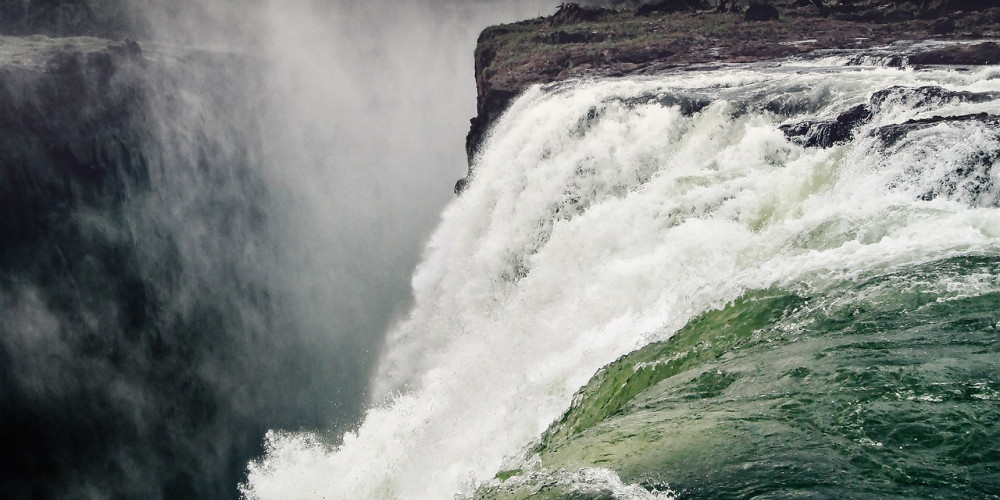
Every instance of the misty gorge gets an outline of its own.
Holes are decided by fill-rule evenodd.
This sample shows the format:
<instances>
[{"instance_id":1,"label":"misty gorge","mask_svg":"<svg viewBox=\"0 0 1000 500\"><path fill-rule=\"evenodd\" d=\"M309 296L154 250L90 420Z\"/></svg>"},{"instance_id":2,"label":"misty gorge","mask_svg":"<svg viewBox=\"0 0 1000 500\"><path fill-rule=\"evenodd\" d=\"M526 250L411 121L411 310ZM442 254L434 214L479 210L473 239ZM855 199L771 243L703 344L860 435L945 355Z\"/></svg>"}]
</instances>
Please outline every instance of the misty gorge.
<instances>
[{"instance_id":1,"label":"misty gorge","mask_svg":"<svg viewBox=\"0 0 1000 500\"><path fill-rule=\"evenodd\" d=\"M0 0L0 498L16 499L321 499L996 498L1000 491L1000 172L1000 7L977 1L744 2L484 0ZM743 15L760 4L775 6L776 20Z\"/></svg>"}]
</instances>

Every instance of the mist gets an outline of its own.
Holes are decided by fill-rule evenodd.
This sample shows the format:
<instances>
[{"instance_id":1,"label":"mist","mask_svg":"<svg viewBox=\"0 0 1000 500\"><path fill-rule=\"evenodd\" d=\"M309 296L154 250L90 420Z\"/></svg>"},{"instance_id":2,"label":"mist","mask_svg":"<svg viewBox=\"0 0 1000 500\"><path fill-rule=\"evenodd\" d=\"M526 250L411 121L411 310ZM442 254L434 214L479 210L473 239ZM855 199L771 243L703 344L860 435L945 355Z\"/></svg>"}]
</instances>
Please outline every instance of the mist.
<instances>
[{"instance_id":1,"label":"mist","mask_svg":"<svg viewBox=\"0 0 1000 500\"><path fill-rule=\"evenodd\" d=\"M472 53L478 33L486 25L550 14L559 2L533 0L498 2L476 1L166 1L138 0L131 2L68 2L115 21L114 29L55 33L134 37L152 66L142 77L151 91L137 115L142 127L128 146L145 172L114 203L98 200L60 208L44 238L6 243L0 299L3 322L0 340L0 432L9 446L3 457L0 493L9 498L234 498L248 462L260 453L267 429L320 431L333 440L356 423L370 401L369 386L388 327L405 317L411 304L410 277L443 207L453 198L452 187L467 172L464 137L476 108Z\"/></svg>"}]
</instances>

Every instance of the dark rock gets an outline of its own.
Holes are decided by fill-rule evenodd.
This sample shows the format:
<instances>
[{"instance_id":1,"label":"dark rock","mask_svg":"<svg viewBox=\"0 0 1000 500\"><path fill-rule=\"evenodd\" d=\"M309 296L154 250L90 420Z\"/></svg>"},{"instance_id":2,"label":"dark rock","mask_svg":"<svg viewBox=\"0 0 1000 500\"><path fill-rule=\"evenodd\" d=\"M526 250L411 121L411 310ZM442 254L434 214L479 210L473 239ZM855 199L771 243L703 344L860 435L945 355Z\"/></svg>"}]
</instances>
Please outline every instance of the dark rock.
<instances>
[{"instance_id":1,"label":"dark rock","mask_svg":"<svg viewBox=\"0 0 1000 500\"><path fill-rule=\"evenodd\" d=\"M467 159L470 166L480 145L484 138L489 126L504 112L509 104L517 94L516 92L488 88L486 93L477 99L477 115L470 120L470 129L466 138L466 147Z\"/></svg>"},{"instance_id":2,"label":"dark rock","mask_svg":"<svg viewBox=\"0 0 1000 500\"><path fill-rule=\"evenodd\" d=\"M869 65L894 68L902 68L906 66L907 61L906 57L897 53L889 51L883 51L879 54L870 54L861 53L850 58L846 63L847 66L856 66Z\"/></svg>"},{"instance_id":3,"label":"dark rock","mask_svg":"<svg viewBox=\"0 0 1000 500\"><path fill-rule=\"evenodd\" d=\"M673 51L665 47L649 46L633 47L628 50L623 50L618 52L613 55L614 61L629 63L639 63L653 60L664 59L674 55Z\"/></svg>"},{"instance_id":4,"label":"dark rock","mask_svg":"<svg viewBox=\"0 0 1000 500\"><path fill-rule=\"evenodd\" d=\"M852 128L862 123L867 121L871 118L872 114L866 105L858 105L838 115L836 120L838 124Z\"/></svg>"},{"instance_id":5,"label":"dark rock","mask_svg":"<svg viewBox=\"0 0 1000 500\"><path fill-rule=\"evenodd\" d=\"M986 93L975 93L963 91L951 91L935 86L912 88L896 86L873 93L868 105L859 105L840 114L834 121L809 121L779 126L786 136L807 147L827 147L851 139L857 126L870 121L874 109L879 110L891 101L907 101L907 106L916 108L948 101L971 102L985 102L993 100L998 96ZM886 146L892 145L911 131L944 121L957 121L989 118L984 115L966 115L957 117L936 117L919 120L913 120L900 124L885 126L874 132Z\"/></svg>"},{"instance_id":6,"label":"dark rock","mask_svg":"<svg viewBox=\"0 0 1000 500\"><path fill-rule=\"evenodd\" d=\"M933 23L931 28L931 32L936 35L943 35L951 33L955 30L956 25L954 20L949 18L943 18L937 20Z\"/></svg>"},{"instance_id":7,"label":"dark rock","mask_svg":"<svg viewBox=\"0 0 1000 500\"><path fill-rule=\"evenodd\" d=\"M637 9L637 15L646 16L663 13L672 13L701 10L709 8L707 3L701 0L663 0L658 2L642 5Z\"/></svg>"},{"instance_id":8,"label":"dark rock","mask_svg":"<svg viewBox=\"0 0 1000 500\"><path fill-rule=\"evenodd\" d=\"M817 147L826 148L850 140L853 136L854 129L859 125L871 119L871 113L867 105L858 105L840 114L835 120L827 121L807 121L793 124L783 125L779 127L787 137L806 147Z\"/></svg>"},{"instance_id":9,"label":"dark rock","mask_svg":"<svg viewBox=\"0 0 1000 500\"><path fill-rule=\"evenodd\" d=\"M998 97L989 93L976 93L965 91L952 91L936 86L926 86L915 88L911 88L899 86L894 86L874 93L870 99L870 104L873 109L880 109L890 100L903 100L908 101L908 106L921 107L931 104L937 104L947 101L967 102L978 103L994 100Z\"/></svg>"},{"instance_id":10,"label":"dark rock","mask_svg":"<svg viewBox=\"0 0 1000 500\"><path fill-rule=\"evenodd\" d=\"M973 12L986 10L997 6L996 0L946 0L941 7L948 11L960 11Z\"/></svg>"},{"instance_id":11,"label":"dark rock","mask_svg":"<svg viewBox=\"0 0 1000 500\"><path fill-rule=\"evenodd\" d=\"M545 35L542 40L544 43L558 45L558 44L577 43L585 43L590 41L590 38L587 33L569 33L561 30Z\"/></svg>"},{"instance_id":12,"label":"dark rock","mask_svg":"<svg viewBox=\"0 0 1000 500\"><path fill-rule=\"evenodd\" d=\"M679 94L667 94L656 99L660 105L667 107L677 106L684 116L691 116L701 111L713 103L711 100L704 97ZM638 104L649 101L645 98L636 98L632 104Z\"/></svg>"},{"instance_id":13,"label":"dark rock","mask_svg":"<svg viewBox=\"0 0 1000 500\"><path fill-rule=\"evenodd\" d=\"M770 21L779 19L779 12L774 6L766 4L755 4L748 7L744 14L744 20L749 21Z\"/></svg>"},{"instance_id":14,"label":"dark rock","mask_svg":"<svg viewBox=\"0 0 1000 500\"><path fill-rule=\"evenodd\" d=\"M981 65L1000 64L1000 46L995 42L986 42L973 45L957 45L928 51L910 56L908 64L917 65Z\"/></svg>"},{"instance_id":15,"label":"dark rock","mask_svg":"<svg viewBox=\"0 0 1000 500\"><path fill-rule=\"evenodd\" d=\"M614 12L609 9L601 7L583 7L575 3L564 3L560 4L555 14L549 17L546 22L550 26L555 26L583 22L591 22L596 21Z\"/></svg>"},{"instance_id":16,"label":"dark rock","mask_svg":"<svg viewBox=\"0 0 1000 500\"><path fill-rule=\"evenodd\" d=\"M454 188L454 193L457 195L461 195L463 191L467 188L468 184L468 177L464 177L456 181Z\"/></svg>"},{"instance_id":17,"label":"dark rock","mask_svg":"<svg viewBox=\"0 0 1000 500\"><path fill-rule=\"evenodd\" d=\"M946 117L940 116L934 116L929 118L909 120L903 123L884 126L877 129L873 133L880 141L884 147L889 147L894 145L911 132L924 129L941 123L973 121L979 121L989 123L995 127L1000 125L1000 116L984 113L950 116Z\"/></svg>"}]
</instances>

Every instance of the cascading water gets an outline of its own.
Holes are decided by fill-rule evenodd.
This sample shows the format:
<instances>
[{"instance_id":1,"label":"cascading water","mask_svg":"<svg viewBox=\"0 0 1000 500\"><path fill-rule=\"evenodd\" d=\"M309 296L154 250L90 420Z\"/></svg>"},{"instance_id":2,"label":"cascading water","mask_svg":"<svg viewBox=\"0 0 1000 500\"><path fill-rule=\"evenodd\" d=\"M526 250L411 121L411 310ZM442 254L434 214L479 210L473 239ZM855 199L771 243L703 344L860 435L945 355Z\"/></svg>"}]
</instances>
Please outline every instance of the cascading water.
<instances>
[{"instance_id":1,"label":"cascading water","mask_svg":"<svg viewBox=\"0 0 1000 500\"><path fill-rule=\"evenodd\" d=\"M248 461L260 453L267 428L343 430L358 417L368 397L367 385L388 324L409 302L408 277L443 205L452 197L451 182L465 171L464 124L476 105L469 78L476 33L488 24L531 16L554 7L549 0L392 2L375 0L218 1L212 0L0 1L0 233L0 491L2 498L235 498ZM117 42L69 34L139 40Z\"/></svg>"},{"instance_id":2,"label":"cascading water","mask_svg":"<svg viewBox=\"0 0 1000 500\"><path fill-rule=\"evenodd\" d=\"M318 435L271 432L265 458L253 464L243 493L249 498L527 498L661 498L680 493L695 497L806 494L961 497L997 493L999 344L1000 180L994 164L1000 152L1000 72L993 68L961 70L847 66L848 56L820 60L715 68L656 76L561 83L527 90L495 125L475 164L471 185L444 213L412 282L416 303L408 317L392 329L373 389L379 399L356 428L332 444ZM836 343L862 333L872 361ZM799 427L761 425L794 408ZM897 432L903 412L912 428L927 418L927 432ZM932 429L949 427L945 438Z\"/></svg>"}]
</instances>

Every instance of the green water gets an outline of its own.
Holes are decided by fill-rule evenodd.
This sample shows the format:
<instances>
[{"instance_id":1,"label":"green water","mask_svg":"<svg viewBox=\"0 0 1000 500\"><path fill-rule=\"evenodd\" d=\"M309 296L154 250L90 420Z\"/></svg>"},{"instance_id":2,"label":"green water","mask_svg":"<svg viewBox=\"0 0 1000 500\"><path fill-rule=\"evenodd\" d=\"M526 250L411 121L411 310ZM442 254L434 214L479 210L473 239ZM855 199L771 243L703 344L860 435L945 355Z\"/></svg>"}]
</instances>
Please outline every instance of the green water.
<instances>
[{"instance_id":1,"label":"green water","mask_svg":"<svg viewBox=\"0 0 1000 500\"><path fill-rule=\"evenodd\" d=\"M685 498L1000 498L1000 257L968 256L908 267L808 291L764 290L750 292L721 310L704 313L667 341L649 345L605 367L581 390L570 410L554 424L533 451L535 471L511 470L498 477L504 482L479 489L480 498L613 498L611 491L577 486L554 478L582 468L598 467L614 470L625 484L637 484L649 491L670 490Z\"/></svg>"}]
</instances>

